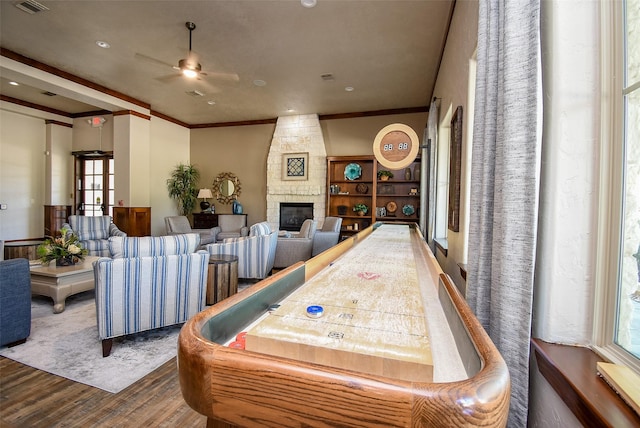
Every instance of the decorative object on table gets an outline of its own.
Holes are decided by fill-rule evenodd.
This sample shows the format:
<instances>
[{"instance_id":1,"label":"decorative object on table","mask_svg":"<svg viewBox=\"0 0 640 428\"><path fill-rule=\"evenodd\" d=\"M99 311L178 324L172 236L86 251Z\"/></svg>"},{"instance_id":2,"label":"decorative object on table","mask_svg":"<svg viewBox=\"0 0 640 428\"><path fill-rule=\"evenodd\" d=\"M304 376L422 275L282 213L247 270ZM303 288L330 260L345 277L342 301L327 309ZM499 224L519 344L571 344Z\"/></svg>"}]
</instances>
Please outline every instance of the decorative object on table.
<instances>
[{"instance_id":1,"label":"decorative object on table","mask_svg":"<svg viewBox=\"0 0 640 428\"><path fill-rule=\"evenodd\" d=\"M236 200L234 200L233 203L232 207L233 211L233 214L243 214L243 206Z\"/></svg>"},{"instance_id":2,"label":"decorative object on table","mask_svg":"<svg viewBox=\"0 0 640 428\"><path fill-rule=\"evenodd\" d=\"M347 213L347 209L348 207L344 205L340 205L337 207L338 213L338 215L346 215Z\"/></svg>"},{"instance_id":3,"label":"decorative object on table","mask_svg":"<svg viewBox=\"0 0 640 428\"><path fill-rule=\"evenodd\" d=\"M178 211L180 215L187 215L191 213L196 204L197 199L196 195L198 194L196 184L198 183L200 175L198 170L193 165L185 165L181 163L172 171L171 176L166 182L170 198L175 199L178 205Z\"/></svg>"},{"instance_id":4,"label":"decorative object on table","mask_svg":"<svg viewBox=\"0 0 640 428\"><path fill-rule=\"evenodd\" d=\"M377 176L379 180L384 181L386 181L394 177L394 175L391 171L385 170L381 170L377 172Z\"/></svg>"},{"instance_id":5,"label":"decorative object on table","mask_svg":"<svg viewBox=\"0 0 640 428\"><path fill-rule=\"evenodd\" d=\"M407 204L403 206L402 211L405 216L410 216L414 214L415 213L415 209L413 205L409 204Z\"/></svg>"},{"instance_id":6,"label":"decorative object on table","mask_svg":"<svg viewBox=\"0 0 640 428\"><path fill-rule=\"evenodd\" d=\"M412 179L411 170L408 166L404 171L405 179L406 181L410 181Z\"/></svg>"},{"instance_id":7,"label":"decorative object on table","mask_svg":"<svg viewBox=\"0 0 640 428\"><path fill-rule=\"evenodd\" d=\"M89 251L83 247L77 235L64 226L60 231L61 237L49 237L38 247L37 252L42 264L47 265L54 260L56 261L56 266L68 266L82 261Z\"/></svg>"},{"instance_id":8,"label":"decorative object on table","mask_svg":"<svg viewBox=\"0 0 640 428\"><path fill-rule=\"evenodd\" d=\"M360 203L354 205L353 210L355 212L360 216L364 216L368 211L368 207L364 204Z\"/></svg>"},{"instance_id":9,"label":"decorative object on table","mask_svg":"<svg viewBox=\"0 0 640 428\"><path fill-rule=\"evenodd\" d=\"M203 199L203 200L200 204L201 211L204 213L205 212L211 212L211 204L206 200L209 198L213 198L213 195L210 188L204 188L200 189L197 197Z\"/></svg>"},{"instance_id":10,"label":"decorative object on table","mask_svg":"<svg viewBox=\"0 0 640 428\"><path fill-rule=\"evenodd\" d=\"M231 204L241 194L241 185L238 177L229 172L225 172L219 174L215 179L213 183L212 189L217 201L223 204Z\"/></svg>"},{"instance_id":11,"label":"decorative object on table","mask_svg":"<svg viewBox=\"0 0 640 428\"><path fill-rule=\"evenodd\" d=\"M344 174L346 180L355 180L359 178L360 178L362 171L361 167L359 164L355 163L350 163L345 167Z\"/></svg>"},{"instance_id":12,"label":"decorative object on table","mask_svg":"<svg viewBox=\"0 0 640 428\"><path fill-rule=\"evenodd\" d=\"M308 180L308 153L289 153L287 154L283 154L282 162L283 166L283 180Z\"/></svg>"},{"instance_id":13,"label":"decorative object on table","mask_svg":"<svg viewBox=\"0 0 640 428\"><path fill-rule=\"evenodd\" d=\"M356 187L356 191L359 193L364 194L368 193L369 188L368 187L367 185L363 183L359 183Z\"/></svg>"},{"instance_id":14,"label":"decorative object on table","mask_svg":"<svg viewBox=\"0 0 640 428\"><path fill-rule=\"evenodd\" d=\"M411 196L417 196L418 194L418 188L411 188L409 194Z\"/></svg>"},{"instance_id":15,"label":"decorative object on table","mask_svg":"<svg viewBox=\"0 0 640 428\"><path fill-rule=\"evenodd\" d=\"M463 110L462 106L458 106L451 120L450 145L449 193L448 216L448 228L455 232L459 232L460 200L461 172L461 163L463 114Z\"/></svg>"},{"instance_id":16,"label":"decorative object on table","mask_svg":"<svg viewBox=\"0 0 640 428\"><path fill-rule=\"evenodd\" d=\"M391 201L386 204L386 209L388 217L389 216L395 216L395 213L397 209L397 204L393 201Z\"/></svg>"}]
</instances>

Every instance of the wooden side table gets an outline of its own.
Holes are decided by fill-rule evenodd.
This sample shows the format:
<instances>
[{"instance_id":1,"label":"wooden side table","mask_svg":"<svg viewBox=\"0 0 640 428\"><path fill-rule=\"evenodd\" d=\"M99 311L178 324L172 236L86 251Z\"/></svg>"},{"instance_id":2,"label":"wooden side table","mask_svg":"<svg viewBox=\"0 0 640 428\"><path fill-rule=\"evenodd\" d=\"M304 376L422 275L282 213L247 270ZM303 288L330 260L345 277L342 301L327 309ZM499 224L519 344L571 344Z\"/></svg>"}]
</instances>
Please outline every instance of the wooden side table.
<instances>
[{"instance_id":1,"label":"wooden side table","mask_svg":"<svg viewBox=\"0 0 640 428\"><path fill-rule=\"evenodd\" d=\"M206 304L212 305L225 299L237 293L238 289L238 256L222 254L223 255L210 255L208 274Z\"/></svg>"}]
</instances>

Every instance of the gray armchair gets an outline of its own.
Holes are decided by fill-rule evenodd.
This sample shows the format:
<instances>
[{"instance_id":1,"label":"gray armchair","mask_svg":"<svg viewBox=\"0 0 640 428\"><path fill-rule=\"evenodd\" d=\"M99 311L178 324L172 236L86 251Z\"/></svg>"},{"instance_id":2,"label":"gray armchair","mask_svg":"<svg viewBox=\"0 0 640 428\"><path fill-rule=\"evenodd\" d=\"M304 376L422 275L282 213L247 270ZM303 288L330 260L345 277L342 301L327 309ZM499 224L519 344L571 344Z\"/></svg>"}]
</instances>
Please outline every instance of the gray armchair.
<instances>
[{"instance_id":1,"label":"gray armchair","mask_svg":"<svg viewBox=\"0 0 640 428\"><path fill-rule=\"evenodd\" d=\"M249 235L249 229L246 224L247 219L247 215L223 214L218 214L218 226L212 229L216 238L216 242L222 242L228 238L232 238L245 237Z\"/></svg>"},{"instance_id":2,"label":"gray armchair","mask_svg":"<svg viewBox=\"0 0 640 428\"><path fill-rule=\"evenodd\" d=\"M31 283L29 265L29 260L22 258L0 261L0 347L5 345L12 346L17 345L25 342L30 333L31 321Z\"/></svg>"},{"instance_id":3,"label":"gray armchair","mask_svg":"<svg viewBox=\"0 0 640 428\"><path fill-rule=\"evenodd\" d=\"M192 229L188 219L186 216L167 216L165 220L166 231L167 235L173 235L195 233L200 234L200 247L210 243L214 243L216 241L215 228L205 229Z\"/></svg>"},{"instance_id":4,"label":"gray armchair","mask_svg":"<svg viewBox=\"0 0 640 428\"><path fill-rule=\"evenodd\" d=\"M342 221L342 217L326 217L323 224L322 228L316 231L313 242L312 257L313 257L319 254L338 243L339 239Z\"/></svg>"},{"instance_id":5,"label":"gray armchair","mask_svg":"<svg viewBox=\"0 0 640 428\"><path fill-rule=\"evenodd\" d=\"M288 267L299 261L306 261L312 257L312 252L314 237L317 227L317 221L308 219L303 222L300 232L289 234L289 237L284 236L278 238L275 256L274 267L279 269Z\"/></svg>"}]
</instances>

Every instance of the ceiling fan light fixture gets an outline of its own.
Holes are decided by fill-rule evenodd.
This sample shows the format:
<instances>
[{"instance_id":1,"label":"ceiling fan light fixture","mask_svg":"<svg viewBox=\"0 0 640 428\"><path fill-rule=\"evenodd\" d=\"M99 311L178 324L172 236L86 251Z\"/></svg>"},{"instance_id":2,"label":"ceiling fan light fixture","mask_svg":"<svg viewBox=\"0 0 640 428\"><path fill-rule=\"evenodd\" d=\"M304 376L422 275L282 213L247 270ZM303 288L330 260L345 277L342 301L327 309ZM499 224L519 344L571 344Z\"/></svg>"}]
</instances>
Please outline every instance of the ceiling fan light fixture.
<instances>
[{"instance_id":1,"label":"ceiling fan light fixture","mask_svg":"<svg viewBox=\"0 0 640 428\"><path fill-rule=\"evenodd\" d=\"M194 78L197 77L201 70L201 66L199 63L195 63L188 61L190 60L182 59L179 62L179 67L183 75L190 78Z\"/></svg>"},{"instance_id":2,"label":"ceiling fan light fixture","mask_svg":"<svg viewBox=\"0 0 640 428\"><path fill-rule=\"evenodd\" d=\"M316 6L317 2L317 0L301 0L301 3L303 7L308 8L312 8Z\"/></svg>"}]
</instances>

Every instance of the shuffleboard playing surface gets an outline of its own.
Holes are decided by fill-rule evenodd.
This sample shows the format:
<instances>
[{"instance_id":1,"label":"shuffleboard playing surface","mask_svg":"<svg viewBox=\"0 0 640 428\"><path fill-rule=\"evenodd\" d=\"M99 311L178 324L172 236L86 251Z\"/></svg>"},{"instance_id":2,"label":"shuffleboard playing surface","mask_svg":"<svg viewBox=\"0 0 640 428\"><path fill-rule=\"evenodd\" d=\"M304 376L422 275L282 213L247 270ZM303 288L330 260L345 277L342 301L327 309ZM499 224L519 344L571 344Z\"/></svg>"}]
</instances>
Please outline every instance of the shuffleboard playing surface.
<instances>
[{"instance_id":1,"label":"shuffleboard playing surface","mask_svg":"<svg viewBox=\"0 0 640 428\"><path fill-rule=\"evenodd\" d=\"M245 349L266 354L409 381L431 382L433 378L433 365L429 335L418 280L416 265L410 243L410 228L406 225L386 224L378 228L359 245L360 251L346 253L281 302L281 306L247 332ZM319 318L307 317L306 308L312 305L321 305L325 313Z\"/></svg>"}]
</instances>

